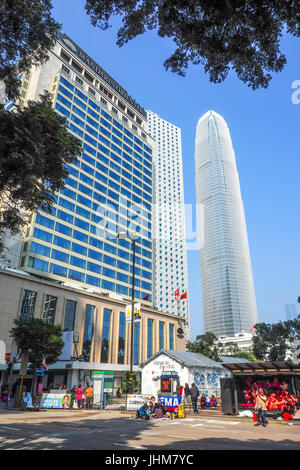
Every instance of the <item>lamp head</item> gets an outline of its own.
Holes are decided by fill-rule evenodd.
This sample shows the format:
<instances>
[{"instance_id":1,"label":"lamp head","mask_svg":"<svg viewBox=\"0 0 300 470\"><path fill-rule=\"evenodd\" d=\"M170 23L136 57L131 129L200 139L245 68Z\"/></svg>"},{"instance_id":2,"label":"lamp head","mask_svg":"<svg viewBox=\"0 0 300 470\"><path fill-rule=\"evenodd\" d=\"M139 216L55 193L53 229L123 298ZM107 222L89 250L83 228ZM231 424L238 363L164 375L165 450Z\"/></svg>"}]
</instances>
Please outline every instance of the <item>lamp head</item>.
<instances>
[{"instance_id":1,"label":"lamp head","mask_svg":"<svg viewBox=\"0 0 300 470\"><path fill-rule=\"evenodd\" d=\"M121 240L125 240L127 237L127 233L124 231L120 231L118 234L118 238Z\"/></svg>"}]
</instances>

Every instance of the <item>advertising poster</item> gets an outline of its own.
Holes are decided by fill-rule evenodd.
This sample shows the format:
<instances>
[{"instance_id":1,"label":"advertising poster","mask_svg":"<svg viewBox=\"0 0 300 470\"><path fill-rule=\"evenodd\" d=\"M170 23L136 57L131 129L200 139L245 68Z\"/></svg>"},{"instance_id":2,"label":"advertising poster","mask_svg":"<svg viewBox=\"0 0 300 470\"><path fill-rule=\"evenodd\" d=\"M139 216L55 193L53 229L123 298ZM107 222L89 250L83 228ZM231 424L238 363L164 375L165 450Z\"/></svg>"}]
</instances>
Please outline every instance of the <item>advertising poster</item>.
<instances>
[{"instance_id":1,"label":"advertising poster","mask_svg":"<svg viewBox=\"0 0 300 470\"><path fill-rule=\"evenodd\" d=\"M267 398L266 407L267 405L267 410L273 411L282 410L286 402L291 403L294 407L298 402L298 398L293 393L291 381L291 377L287 376L257 376L250 375L237 378L237 384L239 407L245 409L254 408L257 395L259 394L259 390L262 389Z\"/></svg>"},{"instance_id":2,"label":"advertising poster","mask_svg":"<svg viewBox=\"0 0 300 470\"><path fill-rule=\"evenodd\" d=\"M173 397L165 396L160 396L159 398L163 406L169 411L174 411L174 409L180 405L182 400L182 396Z\"/></svg>"},{"instance_id":3,"label":"advertising poster","mask_svg":"<svg viewBox=\"0 0 300 470\"><path fill-rule=\"evenodd\" d=\"M41 402L40 406L42 407L40 408L53 408L66 409L70 408L71 396L70 394L54 394L51 393L47 394L42 394Z\"/></svg>"}]
</instances>

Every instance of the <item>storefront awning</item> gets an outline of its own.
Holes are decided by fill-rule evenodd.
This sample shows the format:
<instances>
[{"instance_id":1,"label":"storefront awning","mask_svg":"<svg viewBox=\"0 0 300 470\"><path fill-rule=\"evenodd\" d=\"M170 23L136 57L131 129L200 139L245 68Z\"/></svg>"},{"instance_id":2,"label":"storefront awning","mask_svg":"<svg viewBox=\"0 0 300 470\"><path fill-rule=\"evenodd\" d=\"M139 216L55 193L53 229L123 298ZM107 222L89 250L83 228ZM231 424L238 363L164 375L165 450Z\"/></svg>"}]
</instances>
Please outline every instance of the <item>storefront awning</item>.
<instances>
[{"instance_id":1,"label":"storefront awning","mask_svg":"<svg viewBox=\"0 0 300 470\"><path fill-rule=\"evenodd\" d=\"M300 363L294 363L290 361L268 361L264 362L259 362L229 363L222 363L223 367L227 368L233 375L238 375L247 374L245 375L254 374L272 374L276 373L289 374L300 374Z\"/></svg>"}]
</instances>

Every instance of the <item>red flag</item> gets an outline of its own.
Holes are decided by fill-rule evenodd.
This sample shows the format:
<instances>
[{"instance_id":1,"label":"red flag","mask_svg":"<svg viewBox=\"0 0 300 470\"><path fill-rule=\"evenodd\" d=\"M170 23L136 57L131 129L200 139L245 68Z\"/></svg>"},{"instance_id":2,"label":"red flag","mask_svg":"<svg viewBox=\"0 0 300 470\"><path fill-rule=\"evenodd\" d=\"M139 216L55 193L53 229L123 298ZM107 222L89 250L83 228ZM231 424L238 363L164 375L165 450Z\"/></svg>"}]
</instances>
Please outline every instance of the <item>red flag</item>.
<instances>
[{"instance_id":1,"label":"red flag","mask_svg":"<svg viewBox=\"0 0 300 470\"><path fill-rule=\"evenodd\" d=\"M149 299L149 295L147 295L143 297L143 300L148 300Z\"/></svg>"},{"instance_id":2,"label":"red flag","mask_svg":"<svg viewBox=\"0 0 300 470\"><path fill-rule=\"evenodd\" d=\"M180 299L184 299L187 298L187 291L183 293L180 297Z\"/></svg>"},{"instance_id":3,"label":"red flag","mask_svg":"<svg viewBox=\"0 0 300 470\"><path fill-rule=\"evenodd\" d=\"M254 328L255 330L256 326L255 324L250 330L251 333L253 330Z\"/></svg>"},{"instance_id":4,"label":"red flag","mask_svg":"<svg viewBox=\"0 0 300 470\"><path fill-rule=\"evenodd\" d=\"M179 295L179 290L178 288L175 292L174 290L175 299L176 301Z\"/></svg>"}]
</instances>

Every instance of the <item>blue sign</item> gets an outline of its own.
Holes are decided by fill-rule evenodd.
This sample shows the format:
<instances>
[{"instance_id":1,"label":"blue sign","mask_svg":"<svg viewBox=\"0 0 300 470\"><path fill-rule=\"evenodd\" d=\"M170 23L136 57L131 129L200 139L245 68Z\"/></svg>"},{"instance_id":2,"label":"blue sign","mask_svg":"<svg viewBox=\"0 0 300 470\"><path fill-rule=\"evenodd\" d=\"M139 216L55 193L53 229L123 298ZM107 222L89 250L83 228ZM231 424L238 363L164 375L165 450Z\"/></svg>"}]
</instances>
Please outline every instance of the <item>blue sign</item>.
<instances>
[{"instance_id":1,"label":"blue sign","mask_svg":"<svg viewBox=\"0 0 300 470\"><path fill-rule=\"evenodd\" d=\"M167 396L160 396L159 398L161 402L168 411L173 411L175 407L177 407L181 404L182 398L182 396L171 397Z\"/></svg>"}]
</instances>

